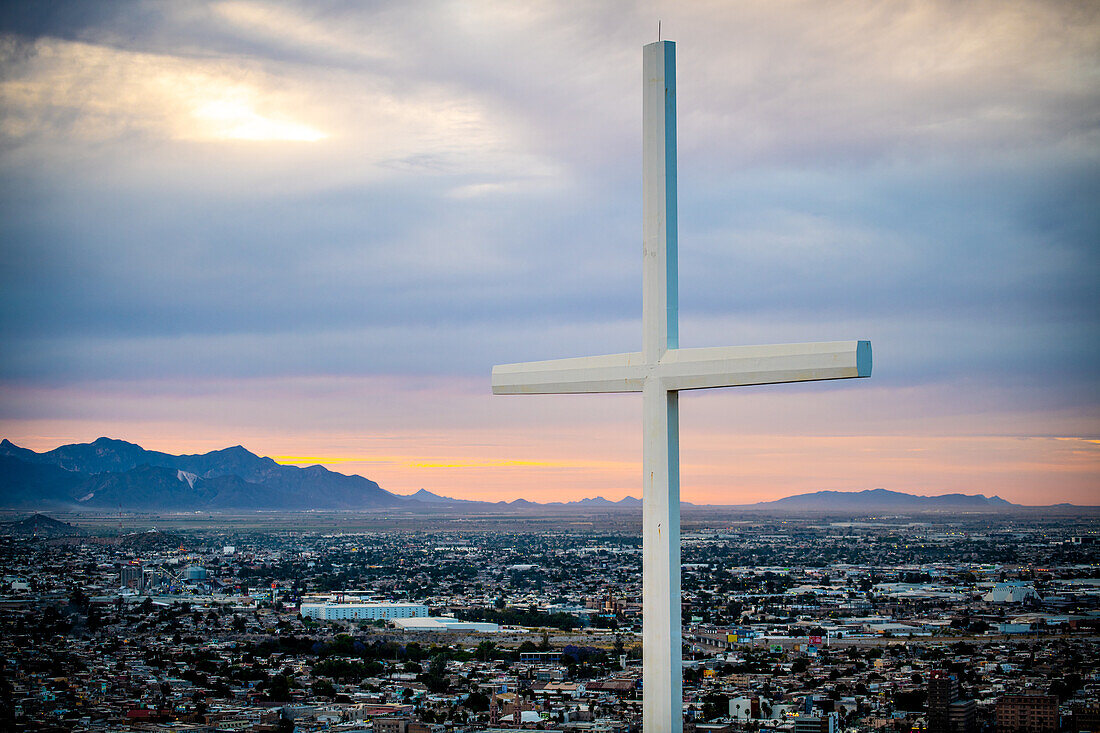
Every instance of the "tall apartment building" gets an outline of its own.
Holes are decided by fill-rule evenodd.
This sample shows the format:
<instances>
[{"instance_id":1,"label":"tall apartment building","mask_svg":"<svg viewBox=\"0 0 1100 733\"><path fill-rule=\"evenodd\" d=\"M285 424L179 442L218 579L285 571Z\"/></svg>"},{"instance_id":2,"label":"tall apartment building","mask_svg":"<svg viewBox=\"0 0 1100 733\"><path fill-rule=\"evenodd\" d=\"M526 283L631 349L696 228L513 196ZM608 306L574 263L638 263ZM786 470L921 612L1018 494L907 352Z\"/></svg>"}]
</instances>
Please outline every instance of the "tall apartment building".
<instances>
[{"instance_id":1,"label":"tall apartment building","mask_svg":"<svg viewBox=\"0 0 1100 733\"><path fill-rule=\"evenodd\" d=\"M1100 704L1094 703L1087 703L1083 704L1075 704L1072 709L1072 720L1070 729L1075 733L1080 733L1100 731Z\"/></svg>"},{"instance_id":2,"label":"tall apartment building","mask_svg":"<svg viewBox=\"0 0 1100 733\"><path fill-rule=\"evenodd\" d=\"M1004 695L997 699L995 717L997 733L1044 733L1057 731L1059 722L1058 709L1058 698L1052 695L1032 694L1022 694L1018 695Z\"/></svg>"},{"instance_id":3,"label":"tall apartment building","mask_svg":"<svg viewBox=\"0 0 1100 733\"><path fill-rule=\"evenodd\" d=\"M120 570L120 588L132 588L140 591L144 589L145 585L144 568L139 565L123 565Z\"/></svg>"},{"instance_id":4,"label":"tall apartment building","mask_svg":"<svg viewBox=\"0 0 1100 733\"><path fill-rule=\"evenodd\" d=\"M943 670L934 670L929 674L928 685L928 724L927 733L972 733L975 727L976 711L976 703L972 700L961 700L959 681L955 675Z\"/></svg>"}]
</instances>

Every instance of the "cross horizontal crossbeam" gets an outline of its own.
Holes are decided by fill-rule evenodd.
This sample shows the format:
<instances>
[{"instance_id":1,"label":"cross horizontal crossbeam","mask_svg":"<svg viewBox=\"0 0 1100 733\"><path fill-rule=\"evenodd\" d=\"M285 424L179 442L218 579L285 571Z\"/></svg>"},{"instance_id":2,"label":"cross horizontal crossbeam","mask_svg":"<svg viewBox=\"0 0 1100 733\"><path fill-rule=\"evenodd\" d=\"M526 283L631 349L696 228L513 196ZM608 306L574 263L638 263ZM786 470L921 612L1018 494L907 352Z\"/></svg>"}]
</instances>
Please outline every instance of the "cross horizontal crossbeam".
<instances>
[{"instance_id":1,"label":"cross horizontal crossbeam","mask_svg":"<svg viewBox=\"0 0 1100 733\"><path fill-rule=\"evenodd\" d=\"M494 367L492 373L492 390L494 395L641 392L647 379L657 378L664 389L669 391L867 377L871 372L871 347L869 341L836 341L773 345L668 349L654 364L647 363L641 352L637 352L500 365Z\"/></svg>"}]
</instances>

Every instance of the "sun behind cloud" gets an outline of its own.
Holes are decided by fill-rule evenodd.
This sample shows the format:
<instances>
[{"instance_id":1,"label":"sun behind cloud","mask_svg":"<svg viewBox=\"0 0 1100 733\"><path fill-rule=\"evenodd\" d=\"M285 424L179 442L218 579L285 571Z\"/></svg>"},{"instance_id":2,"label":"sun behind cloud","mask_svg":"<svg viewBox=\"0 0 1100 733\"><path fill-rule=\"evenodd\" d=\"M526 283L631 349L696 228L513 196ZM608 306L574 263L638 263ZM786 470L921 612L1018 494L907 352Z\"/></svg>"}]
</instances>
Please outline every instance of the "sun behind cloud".
<instances>
[{"instance_id":1,"label":"sun behind cloud","mask_svg":"<svg viewBox=\"0 0 1100 733\"><path fill-rule=\"evenodd\" d=\"M318 142L330 136L314 123L300 118L307 93L241 59L200 59L120 49L104 45L45 38L26 45L10 37L0 39L0 57L9 75L0 85L0 134L12 141L33 138L105 141L136 135L154 138L203 142L248 141Z\"/></svg>"},{"instance_id":2,"label":"sun behind cloud","mask_svg":"<svg viewBox=\"0 0 1100 733\"><path fill-rule=\"evenodd\" d=\"M245 100L228 98L212 100L199 105L194 111L197 129L203 131L205 138L235 140L316 142L327 138L327 134L310 126L287 120L274 119L262 116Z\"/></svg>"}]
</instances>

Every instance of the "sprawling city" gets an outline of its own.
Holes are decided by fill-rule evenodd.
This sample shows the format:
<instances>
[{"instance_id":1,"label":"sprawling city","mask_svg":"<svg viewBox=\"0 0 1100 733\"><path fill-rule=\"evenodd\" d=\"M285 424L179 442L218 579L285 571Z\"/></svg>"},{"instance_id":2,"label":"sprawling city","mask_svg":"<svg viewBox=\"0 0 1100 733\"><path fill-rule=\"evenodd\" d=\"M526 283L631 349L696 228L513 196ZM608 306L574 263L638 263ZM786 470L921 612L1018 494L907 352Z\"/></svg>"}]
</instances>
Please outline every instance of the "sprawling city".
<instances>
[{"instance_id":1,"label":"sprawling city","mask_svg":"<svg viewBox=\"0 0 1100 733\"><path fill-rule=\"evenodd\" d=\"M5 568L0 589L0 719L7 730L487 731L497 730L638 731L641 725L641 546L638 513L621 510L596 513L444 515L430 519L335 512L288 515L90 515L53 518L38 514L5 524L0 545ZM993 515L787 516L686 509L683 516L682 616L685 731L1094 731L1100 729L1100 539L1096 516Z\"/></svg>"}]
</instances>

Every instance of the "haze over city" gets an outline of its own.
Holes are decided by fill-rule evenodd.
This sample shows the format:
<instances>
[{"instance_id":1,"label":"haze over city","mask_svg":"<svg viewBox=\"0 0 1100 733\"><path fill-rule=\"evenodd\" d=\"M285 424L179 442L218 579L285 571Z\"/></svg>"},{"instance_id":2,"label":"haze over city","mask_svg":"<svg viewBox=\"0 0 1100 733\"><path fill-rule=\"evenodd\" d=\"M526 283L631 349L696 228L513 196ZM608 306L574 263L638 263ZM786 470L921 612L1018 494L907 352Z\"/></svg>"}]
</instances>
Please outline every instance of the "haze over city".
<instances>
[{"instance_id":1,"label":"haze over city","mask_svg":"<svg viewBox=\"0 0 1100 733\"><path fill-rule=\"evenodd\" d=\"M876 345L873 380L725 390L681 397L682 497L696 503L741 504L823 489L996 494L1019 504L1097 503L1100 451L1097 404L1098 154L1100 12L1089 4L1039 2L876 4L518 4L194 3L25 3L0 12L0 247L0 436L37 451L108 435L176 454L240 445L281 462L363 474L393 493L429 490L458 498L554 500L640 495L640 399L626 395L514 399L489 395L489 369L497 363L638 350L641 336L641 46L662 36L678 41L680 343L695 346L868 338Z\"/></svg>"}]
</instances>

